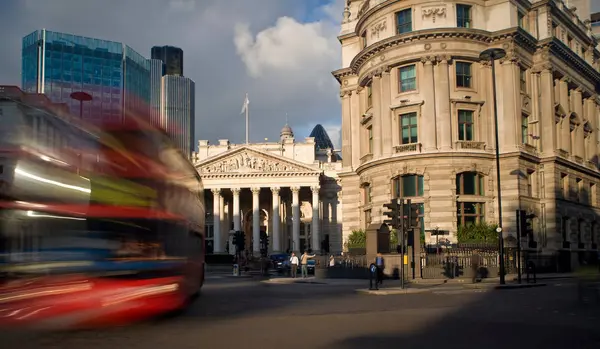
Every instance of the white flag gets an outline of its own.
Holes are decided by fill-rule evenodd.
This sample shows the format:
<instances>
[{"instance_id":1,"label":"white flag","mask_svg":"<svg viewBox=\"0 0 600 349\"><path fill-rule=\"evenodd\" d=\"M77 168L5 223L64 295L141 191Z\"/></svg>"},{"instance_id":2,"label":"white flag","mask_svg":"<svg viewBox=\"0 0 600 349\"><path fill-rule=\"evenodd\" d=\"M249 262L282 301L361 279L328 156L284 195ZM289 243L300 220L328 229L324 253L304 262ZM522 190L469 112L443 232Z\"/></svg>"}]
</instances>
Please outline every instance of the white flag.
<instances>
[{"instance_id":1,"label":"white flag","mask_svg":"<svg viewBox=\"0 0 600 349\"><path fill-rule=\"evenodd\" d=\"M247 92L245 98L242 109L240 114L243 114L246 110L247 112L247 110L249 103L248 95Z\"/></svg>"}]
</instances>

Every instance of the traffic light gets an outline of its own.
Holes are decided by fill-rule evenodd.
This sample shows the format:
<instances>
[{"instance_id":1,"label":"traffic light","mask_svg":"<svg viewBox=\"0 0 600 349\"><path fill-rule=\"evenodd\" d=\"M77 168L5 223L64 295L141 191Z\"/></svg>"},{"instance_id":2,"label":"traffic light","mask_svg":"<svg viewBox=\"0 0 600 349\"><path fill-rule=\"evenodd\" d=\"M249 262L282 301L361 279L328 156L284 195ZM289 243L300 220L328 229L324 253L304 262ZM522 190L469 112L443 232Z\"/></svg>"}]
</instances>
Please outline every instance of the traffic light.
<instances>
[{"instance_id":1,"label":"traffic light","mask_svg":"<svg viewBox=\"0 0 600 349\"><path fill-rule=\"evenodd\" d=\"M521 236L525 236L532 240L533 236L533 218L537 217L536 216L535 214L529 214L524 210L519 210L519 224L521 235Z\"/></svg>"},{"instance_id":2,"label":"traffic light","mask_svg":"<svg viewBox=\"0 0 600 349\"><path fill-rule=\"evenodd\" d=\"M418 228L420 224L419 214L420 214L419 210L420 204L412 204L410 199L408 199L407 202L408 211L407 214L407 221L406 226L407 224L407 229Z\"/></svg>"},{"instance_id":3,"label":"traffic light","mask_svg":"<svg viewBox=\"0 0 600 349\"><path fill-rule=\"evenodd\" d=\"M383 212L384 216L391 217L383 221L386 224L390 225L394 229L398 229L401 224L400 214L402 205L401 200L393 199L387 204L382 205L390 211Z\"/></svg>"},{"instance_id":4,"label":"traffic light","mask_svg":"<svg viewBox=\"0 0 600 349\"><path fill-rule=\"evenodd\" d=\"M234 246L238 247L239 245L239 240L238 242L239 237L239 233L240 232L236 231L233 236L233 240L232 241Z\"/></svg>"}]
</instances>

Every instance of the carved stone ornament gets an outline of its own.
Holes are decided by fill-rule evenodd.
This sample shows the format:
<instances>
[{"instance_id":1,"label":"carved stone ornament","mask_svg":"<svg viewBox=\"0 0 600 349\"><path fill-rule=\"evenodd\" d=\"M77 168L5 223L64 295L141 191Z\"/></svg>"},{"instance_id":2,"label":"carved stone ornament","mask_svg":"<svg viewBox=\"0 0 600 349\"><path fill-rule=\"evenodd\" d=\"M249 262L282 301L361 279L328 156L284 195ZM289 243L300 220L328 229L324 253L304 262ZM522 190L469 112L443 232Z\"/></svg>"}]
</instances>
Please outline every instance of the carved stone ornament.
<instances>
[{"instance_id":1,"label":"carved stone ornament","mask_svg":"<svg viewBox=\"0 0 600 349\"><path fill-rule=\"evenodd\" d=\"M380 36L380 33L386 31L387 29L387 21L385 20L382 21L376 24L371 27L371 37L377 37L378 40Z\"/></svg>"},{"instance_id":2,"label":"carved stone ornament","mask_svg":"<svg viewBox=\"0 0 600 349\"><path fill-rule=\"evenodd\" d=\"M300 171L304 171L301 168L285 162L258 157L246 151L243 151L220 160L215 163L211 163L201 167L200 172L205 174L241 172L277 172Z\"/></svg>"},{"instance_id":3,"label":"carved stone ornament","mask_svg":"<svg viewBox=\"0 0 600 349\"><path fill-rule=\"evenodd\" d=\"M432 7L427 7L422 9L422 16L423 18L427 17L431 17L433 22L435 23L436 19L436 17L445 17L446 15L446 7L444 6L434 6Z\"/></svg>"}]
</instances>

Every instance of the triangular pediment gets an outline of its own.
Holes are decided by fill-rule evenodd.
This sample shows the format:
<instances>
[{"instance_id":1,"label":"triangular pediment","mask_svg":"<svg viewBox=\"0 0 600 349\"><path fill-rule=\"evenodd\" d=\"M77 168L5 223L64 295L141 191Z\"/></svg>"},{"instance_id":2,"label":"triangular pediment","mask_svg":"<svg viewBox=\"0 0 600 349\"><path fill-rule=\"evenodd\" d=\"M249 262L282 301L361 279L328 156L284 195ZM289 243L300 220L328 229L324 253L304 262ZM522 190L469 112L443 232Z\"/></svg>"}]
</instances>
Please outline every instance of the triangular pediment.
<instances>
[{"instance_id":1,"label":"triangular pediment","mask_svg":"<svg viewBox=\"0 0 600 349\"><path fill-rule=\"evenodd\" d=\"M201 175L218 174L272 173L276 172L287 173L291 172L308 173L320 173L321 171L303 163L246 146L242 146L230 150L221 154L208 158L195 165Z\"/></svg>"}]
</instances>

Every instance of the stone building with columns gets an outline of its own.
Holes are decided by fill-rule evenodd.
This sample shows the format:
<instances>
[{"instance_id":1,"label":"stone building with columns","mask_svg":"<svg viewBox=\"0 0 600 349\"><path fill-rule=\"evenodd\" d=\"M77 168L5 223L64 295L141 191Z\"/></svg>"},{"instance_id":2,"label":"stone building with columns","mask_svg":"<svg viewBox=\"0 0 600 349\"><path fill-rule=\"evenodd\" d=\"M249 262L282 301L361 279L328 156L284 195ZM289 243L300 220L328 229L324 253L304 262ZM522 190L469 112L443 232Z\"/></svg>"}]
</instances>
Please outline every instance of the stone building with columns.
<instances>
[{"instance_id":1,"label":"stone building with columns","mask_svg":"<svg viewBox=\"0 0 600 349\"><path fill-rule=\"evenodd\" d=\"M516 209L522 209L535 214L533 240L538 251L565 251L567 256L598 248L600 215L598 158L600 103L600 54L589 23L559 0L436 1L418 0L347 0L341 27L342 68L332 73L339 82L342 105L342 198L345 233L383 220L382 205L395 197L411 198L413 203L420 203L424 232L430 243L428 231L437 229L450 231L449 241L455 242L459 226L481 221L498 222L495 156L495 127L493 109L492 70L489 61L480 61L479 53L491 47L503 48L508 54L495 65L496 76L503 221L505 237L516 235Z\"/></svg>"},{"instance_id":2,"label":"stone building with columns","mask_svg":"<svg viewBox=\"0 0 600 349\"><path fill-rule=\"evenodd\" d=\"M341 206L338 197L341 191L337 174L341 168L340 158L327 134L321 126L317 125L311 134L316 137L306 137L304 142L296 142L291 128L286 124L280 135L280 141L248 144L232 144L227 140L220 140L218 144L212 145L207 141L200 139L197 152L193 154L193 162L203 180L207 210L206 225L207 238L215 254L234 253L233 249L227 251L232 231L245 231L247 250L256 254L260 253L259 235L263 230L269 237L269 253L292 251L299 252L310 249L317 253L327 251L334 253L342 251Z\"/></svg>"}]
</instances>

